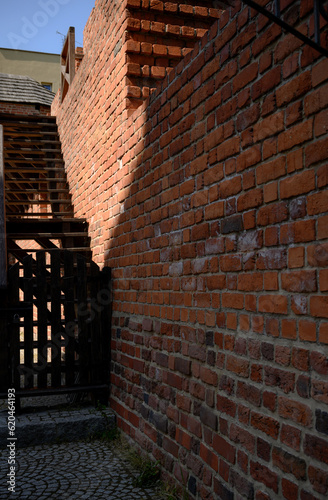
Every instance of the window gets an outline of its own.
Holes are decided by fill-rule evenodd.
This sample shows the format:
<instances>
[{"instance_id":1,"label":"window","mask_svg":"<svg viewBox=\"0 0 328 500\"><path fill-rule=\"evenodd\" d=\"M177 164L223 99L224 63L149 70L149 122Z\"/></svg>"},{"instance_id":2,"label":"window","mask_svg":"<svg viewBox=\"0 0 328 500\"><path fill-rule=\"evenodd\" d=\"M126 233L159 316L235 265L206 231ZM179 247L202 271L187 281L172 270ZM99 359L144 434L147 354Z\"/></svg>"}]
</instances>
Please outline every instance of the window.
<instances>
[{"instance_id":1,"label":"window","mask_svg":"<svg viewBox=\"0 0 328 500\"><path fill-rule=\"evenodd\" d=\"M52 91L52 83L41 82L41 85L45 88L50 91Z\"/></svg>"}]
</instances>

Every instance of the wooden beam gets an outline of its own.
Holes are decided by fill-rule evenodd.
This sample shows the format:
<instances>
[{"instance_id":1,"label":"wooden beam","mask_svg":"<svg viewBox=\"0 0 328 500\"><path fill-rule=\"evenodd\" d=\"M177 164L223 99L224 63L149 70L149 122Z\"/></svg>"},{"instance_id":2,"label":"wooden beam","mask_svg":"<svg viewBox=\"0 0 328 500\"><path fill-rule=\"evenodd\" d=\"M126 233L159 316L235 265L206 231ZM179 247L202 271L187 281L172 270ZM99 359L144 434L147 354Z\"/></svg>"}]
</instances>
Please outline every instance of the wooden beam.
<instances>
[{"instance_id":1,"label":"wooden beam","mask_svg":"<svg viewBox=\"0 0 328 500\"><path fill-rule=\"evenodd\" d=\"M67 34L61 54L61 101L62 103L75 76L75 27L70 27Z\"/></svg>"},{"instance_id":2,"label":"wooden beam","mask_svg":"<svg viewBox=\"0 0 328 500\"><path fill-rule=\"evenodd\" d=\"M3 127L4 126L0 125L0 288L6 288L7 284L7 262L6 239L6 227L5 200L4 163L3 156L4 158L3 135Z\"/></svg>"}]
</instances>

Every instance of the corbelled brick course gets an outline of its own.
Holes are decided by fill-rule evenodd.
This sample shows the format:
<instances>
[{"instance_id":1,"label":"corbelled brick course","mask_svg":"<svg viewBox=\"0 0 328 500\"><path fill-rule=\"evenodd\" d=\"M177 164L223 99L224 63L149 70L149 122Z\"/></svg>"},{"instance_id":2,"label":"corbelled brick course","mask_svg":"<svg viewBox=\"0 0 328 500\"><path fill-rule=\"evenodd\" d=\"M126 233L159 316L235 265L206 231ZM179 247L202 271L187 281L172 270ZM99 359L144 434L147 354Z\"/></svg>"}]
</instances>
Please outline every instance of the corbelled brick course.
<instances>
[{"instance_id":1,"label":"corbelled brick course","mask_svg":"<svg viewBox=\"0 0 328 500\"><path fill-rule=\"evenodd\" d=\"M191 498L323 500L327 496L328 417L328 298L327 294L328 236L327 109L328 61L238 1L217 16L208 2L169 2L130 0L121 3L98 0L86 27L83 60L63 104L55 106L76 216L88 218L94 260L113 267L114 299L112 338L112 385L111 402L120 426L140 447L162 462L164 479L186 485ZM297 25L312 30L309 2L284 2L283 9L291 7ZM150 99L140 104L149 76L164 79ZM197 29L209 29L198 42ZM182 60L178 48L190 50ZM211 26L198 25L211 17ZM167 20L172 14L178 22ZM140 73L146 65L150 72Z\"/></svg>"}]
</instances>

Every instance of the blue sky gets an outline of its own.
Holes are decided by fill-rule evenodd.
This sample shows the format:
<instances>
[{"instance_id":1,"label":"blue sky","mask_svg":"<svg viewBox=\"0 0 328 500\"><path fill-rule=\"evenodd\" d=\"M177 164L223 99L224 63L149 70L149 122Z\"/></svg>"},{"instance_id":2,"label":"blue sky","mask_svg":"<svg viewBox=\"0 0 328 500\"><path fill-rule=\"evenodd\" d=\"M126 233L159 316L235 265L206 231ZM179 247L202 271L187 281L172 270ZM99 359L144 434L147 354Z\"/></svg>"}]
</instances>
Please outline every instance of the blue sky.
<instances>
[{"instance_id":1,"label":"blue sky","mask_svg":"<svg viewBox=\"0 0 328 500\"><path fill-rule=\"evenodd\" d=\"M60 53L62 48L63 36L56 33L58 31L66 36L68 30L70 26L75 27L76 46L83 46L83 30L89 16L95 3L95 0L9 0L1 2L0 31L0 47L14 49L55 53Z\"/></svg>"}]
</instances>

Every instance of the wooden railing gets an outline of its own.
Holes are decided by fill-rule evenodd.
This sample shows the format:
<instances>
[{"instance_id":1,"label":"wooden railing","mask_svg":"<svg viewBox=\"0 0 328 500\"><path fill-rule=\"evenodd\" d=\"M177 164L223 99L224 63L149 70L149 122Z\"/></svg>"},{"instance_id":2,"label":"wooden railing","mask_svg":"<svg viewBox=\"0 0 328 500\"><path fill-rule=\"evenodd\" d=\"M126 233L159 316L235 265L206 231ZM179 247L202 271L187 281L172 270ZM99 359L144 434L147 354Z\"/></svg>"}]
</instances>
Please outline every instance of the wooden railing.
<instances>
[{"instance_id":1,"label":"wooden railing","mask_svg":"<svg viewBox=\"0 0 328 500\"><path fill-rule=\"evenodd\" d=\"M5 179L4 170L4 159L3 136L3 128L0 124L0 288L5 288L7 285L7 263L6 240L6 231L5 208L5 186L4 177Z\"/></svg>"},{"instance_id":2,"label":"wooden railing","mask_svg":"<svg viewBox=\"0 0 328 500\"><path fill-rule=\"evenodd\" d=\"M61 54L61 103L63 101L75 76L75 27L70 27L67 34Z\"/></svg>"}]
</instances>

